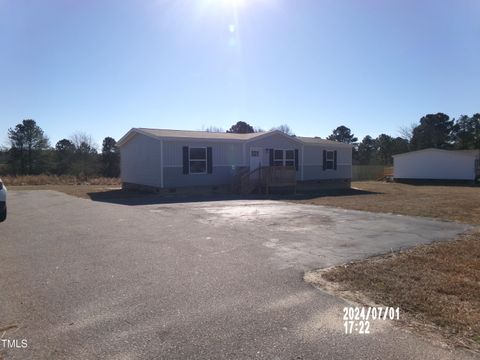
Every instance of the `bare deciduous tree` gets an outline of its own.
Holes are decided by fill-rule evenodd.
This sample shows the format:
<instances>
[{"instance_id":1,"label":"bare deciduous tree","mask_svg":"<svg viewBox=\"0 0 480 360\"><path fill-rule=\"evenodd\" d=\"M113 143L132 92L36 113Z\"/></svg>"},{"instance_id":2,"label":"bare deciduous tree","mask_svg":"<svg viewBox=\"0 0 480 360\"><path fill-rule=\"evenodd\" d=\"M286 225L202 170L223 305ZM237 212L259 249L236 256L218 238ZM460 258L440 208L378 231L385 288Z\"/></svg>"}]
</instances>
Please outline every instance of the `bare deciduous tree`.
<instances>
[{"instance_id":1,"label":"bare deciduous tree","mask_svg":"<svg viewBox=\"0 0 480 360\"><path fill-rule=\"evenodd\" d=\"M292 129L286 124L282 124L282 125L273 128L270 130L278 130L286 134L291 136L295 135Z\"/></svg>"},{"instance_id":2,"label":"bare deciduous tree","mask_svg":"<svg viewBox=\"0 0 480 360\"><path fill-rule=\"evenodd\" d=\"M214 126L210 126L204 129L201 129L204 131L214 133L222 133L226 131L223 128Z\"/></svg>"},{"instance_id":3,"label":"bare deciduous tree","mask_svg":"<svg viewBox=\"0 0 480 360\"><path fill-rule=\"evenodd\" d=\"M413 131L417 125L414 123L412 123L408 126L404 126L399 128L398 132L399 132L401 138L408 140L410 142L411 139L413 135Z\"/></svg>"},{"instance_id":4,"label":"bare deciduous tree","mask_svg":"<svg viewBox=\"0 0 480 360\"><path fill-rule=\"evenodd\" d=\"M74 144L77 149L83 146L83 147L88 146L89 148L97 150L98 146L97 145L93 140L91 136L92 135L87 134L84 132L76 131L70 138L71 142Z\"/></svg>"}]
</instances>

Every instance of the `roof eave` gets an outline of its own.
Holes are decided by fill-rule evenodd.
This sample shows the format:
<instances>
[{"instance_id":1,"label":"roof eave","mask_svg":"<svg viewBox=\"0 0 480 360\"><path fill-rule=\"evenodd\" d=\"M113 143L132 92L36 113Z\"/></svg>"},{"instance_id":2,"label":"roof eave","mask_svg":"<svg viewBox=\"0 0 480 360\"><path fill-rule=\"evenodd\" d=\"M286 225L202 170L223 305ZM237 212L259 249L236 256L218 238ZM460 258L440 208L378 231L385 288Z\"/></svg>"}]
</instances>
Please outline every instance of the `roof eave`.
<instances>
[{"instance_id":1,"label":"roof eave","mask_svg":"<svg viewBox=\"0 0 480 360\"><path fill-rule=\"evenodd\" d=\"M306 144L304 145L315 146L333 146L349 148L353 148L353 144L348 144L340 142L333 141L323 142L311 142L303 141L302 139L302 143Z\"/></svg>"},{"instance_id":2,"label":"roof eave","mask_svg":"<svg viewBox=\"0 0 480 360\"><path fill-rule=\"evenodd\" d=\"M140 134L157 140L180 141L198 141L221 142L233 142L238 143L245 142L251 139L224 138L212 138L184 136L177 137L169 136L163 136L155 135L147 131L137 128L131 128L117 143L119 147L124 145L132 138L137 134Z\"/></svg>"},{"instance_id":3,"label":"roof eave","mask_svg":"<svg viewBox=\"0 0 480 360\"><path fill-rule=\"evenodd\" d=\"M427 149L423 149L411 151L399 154L392 155L393 158L398 157L409 155L412 155L416 153L430 151L442 152L446 152L457 155L460 155L472 157L478 156L478 153L472 152L465 152L453 150L440 149L436 148L425 148Z\"/></svg>"},{"instance_id":4,"label":"roof eave","mask_svg":"<svg viewBox=\"0 0 480 360\"><path fill-rule=\"evenodd\" d=\"M304 144L304 142L297 138L284 133L284 132L277 130L273 130L261 134L261 135L256 136L246 140L246 142L250 142L256 140L262 139L266 137L270 136L274 134L278 134L294 141L301 144Z\"/></svg>"}]
</instances>

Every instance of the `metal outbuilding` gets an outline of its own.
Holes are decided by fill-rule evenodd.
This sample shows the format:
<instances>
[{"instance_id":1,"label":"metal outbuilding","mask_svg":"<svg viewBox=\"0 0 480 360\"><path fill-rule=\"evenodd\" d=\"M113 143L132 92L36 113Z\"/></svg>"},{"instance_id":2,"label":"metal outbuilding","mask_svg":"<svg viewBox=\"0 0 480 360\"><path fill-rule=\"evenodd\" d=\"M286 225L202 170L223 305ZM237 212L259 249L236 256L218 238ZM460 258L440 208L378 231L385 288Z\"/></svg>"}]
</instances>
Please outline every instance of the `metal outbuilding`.
<instances>
[{"instance_id":1,"label":"metal outbuilding","mask_svg":"<svg viewBox=\"0 0 480 360\"><path fill-rule=\"evenodd\" d=\"M473 181L479 177L480 173L479 162L480 154L480 150L446 150L431 148L399 154L393 156L394 162L394 180L424 180Z\"/></svg>"}]
</instances>

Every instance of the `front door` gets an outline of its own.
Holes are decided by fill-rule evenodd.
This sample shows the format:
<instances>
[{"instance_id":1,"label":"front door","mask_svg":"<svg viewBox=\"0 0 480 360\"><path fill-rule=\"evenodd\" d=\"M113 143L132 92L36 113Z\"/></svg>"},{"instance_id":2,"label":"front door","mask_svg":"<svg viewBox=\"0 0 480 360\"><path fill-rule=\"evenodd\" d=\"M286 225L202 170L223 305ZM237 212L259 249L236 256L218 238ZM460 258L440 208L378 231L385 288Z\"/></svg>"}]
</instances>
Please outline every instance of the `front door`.
<instances>
[{"instance_id":1,"label":"front door","mask_svg":"<svg viewBox=\"0 0 480 360\"><path fill-rule=\"evenodd\" d=\"M258 147L251 147L250 150L250 172L258 168L259 167L261 167L262 157L262 149Z\"/></svg>"}]
</instances>

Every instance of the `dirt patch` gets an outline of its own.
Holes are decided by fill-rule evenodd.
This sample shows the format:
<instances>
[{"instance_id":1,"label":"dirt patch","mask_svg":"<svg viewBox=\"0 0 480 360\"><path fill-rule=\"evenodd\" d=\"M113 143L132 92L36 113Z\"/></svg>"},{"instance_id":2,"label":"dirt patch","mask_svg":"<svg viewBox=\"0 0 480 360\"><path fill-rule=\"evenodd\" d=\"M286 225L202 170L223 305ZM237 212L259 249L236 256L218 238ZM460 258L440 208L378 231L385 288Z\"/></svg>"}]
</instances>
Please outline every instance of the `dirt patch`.
<instances>
[{"instance_id":1,"label":"dirt patch","mask_svg":"<svg viewBox=\"0 0 480 360\"><path fill-rule=\"evenodd\" d=\"M18 326L14 324L12 324L10 325L0 326L0 332L6 332L8 330L14 329L18 328Z\"/></svg>"},{"instance_id":2,"label":"dirt patch","mask_svg":"<svg viewBox=\"0 0 480 360\"><path fill-rule=\"evenodd\" d=\"M350 209L384 213L392 213L406 215L430 217L472 224L480 224L480 186L449 186L415 185L370 181L352 182L353 191L298 200L294 200L295 202L319 205L331 206Z\"/></svg>"},{"instance_id":3,"label":"dirt patch","mask_svg":"<svg viewBox=\"0 0 480 360\"><path fill-rule=\"evenodd\" d=\"M420 246L404 251L376 257L306 274L305 280L343 297L357 301L363 304L383 304L387 306L399 307L406 316L404 324L417 330L440 335L448 343L468 348L480 353L480 231L462 235L453 241Z\"/></svg>"}]
</instances>

